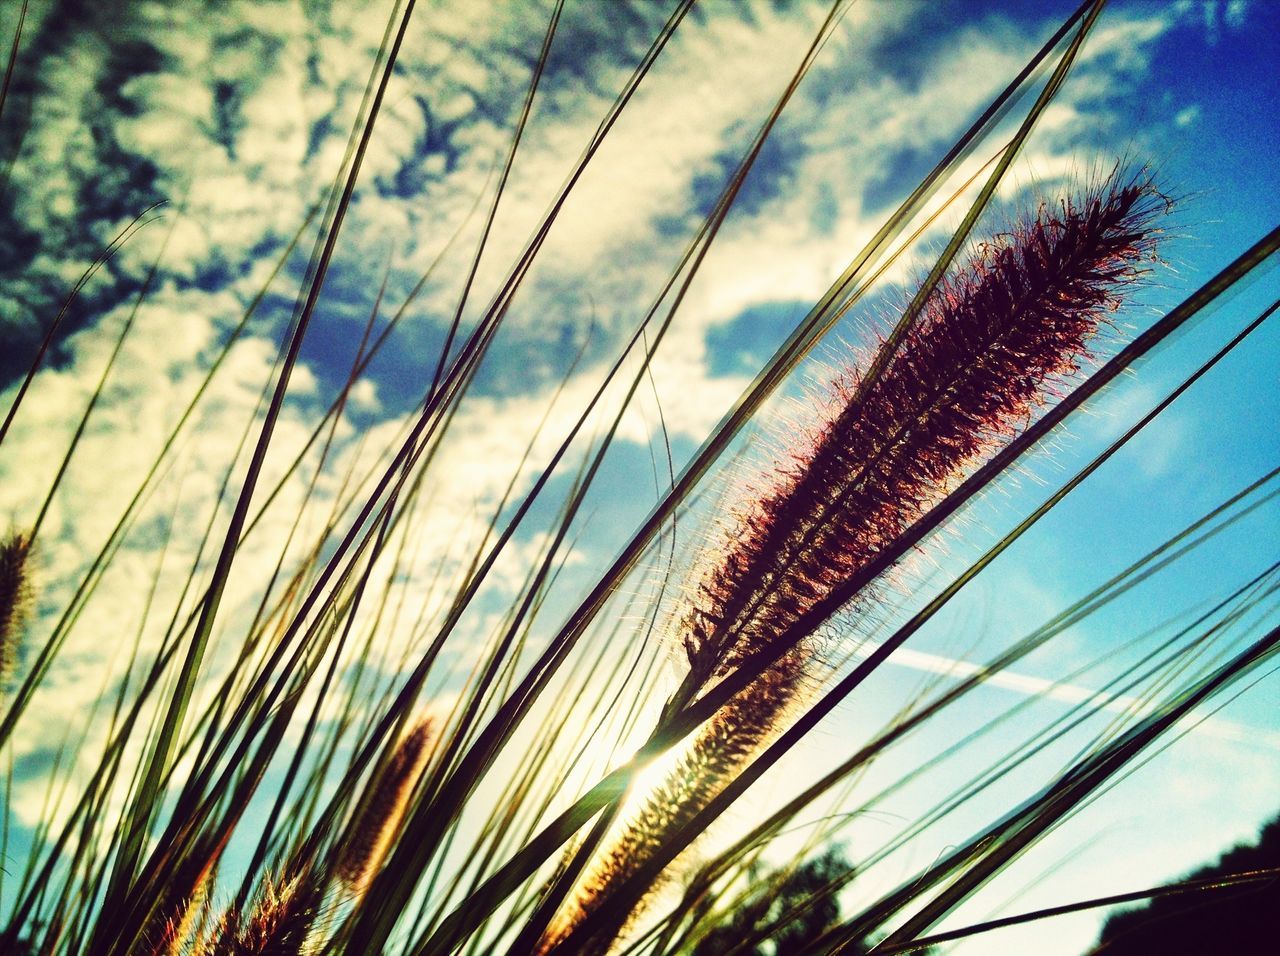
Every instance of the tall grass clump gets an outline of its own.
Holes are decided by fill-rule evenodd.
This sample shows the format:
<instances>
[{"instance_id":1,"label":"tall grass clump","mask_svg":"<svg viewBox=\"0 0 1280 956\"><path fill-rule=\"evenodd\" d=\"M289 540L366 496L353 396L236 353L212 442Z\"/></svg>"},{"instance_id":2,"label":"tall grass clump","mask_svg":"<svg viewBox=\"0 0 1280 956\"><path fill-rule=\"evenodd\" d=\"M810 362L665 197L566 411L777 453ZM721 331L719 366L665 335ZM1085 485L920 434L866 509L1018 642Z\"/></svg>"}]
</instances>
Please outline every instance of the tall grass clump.
<instances>
[{"instance_id":1,"label":"tall grass clump","mask_svg":"<svg viewBox=\"0 0 1280 956\"><path fill-rule=\"evenodd\" d=\"M1275 681L1280 561L1266 542L1280 499L1280 462L1256 446L1217 473L1188 422L1221 397L1211 449L1240 449L1271 397L1242 388L1270 340L1280 227L1195 249L1194 234L1200 186L1144 164L1148 143L1118 141L1097 90L1130 83L1161 24L1089 0L1034 28L962 32L1001 77L979 96L965 54L911 39L924 14L899 4L435 4L88 8L25 2L0 18L14 32L0 97L0 255L1 335L0 538L0 776L0 954L200 954L890 954L1040 931L1118 899L1136 900L1177 862L1138 867L1122 814L1160 799L1163 750L1208 762L1269 741L1250 705ZM53 143L95 159L51 165ZM1239 872L1196 894L1257 883Z\"/></svg>"}]
</instances>

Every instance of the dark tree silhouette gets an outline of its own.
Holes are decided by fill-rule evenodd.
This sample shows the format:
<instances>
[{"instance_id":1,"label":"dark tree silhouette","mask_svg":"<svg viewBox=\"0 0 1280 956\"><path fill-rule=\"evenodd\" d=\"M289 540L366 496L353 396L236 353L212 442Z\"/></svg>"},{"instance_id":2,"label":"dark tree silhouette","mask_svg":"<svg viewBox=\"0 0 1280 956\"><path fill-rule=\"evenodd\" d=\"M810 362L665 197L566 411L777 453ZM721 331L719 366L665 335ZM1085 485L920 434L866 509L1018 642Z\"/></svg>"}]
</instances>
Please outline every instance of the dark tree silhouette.
<instances>
[{"instance_id":1,"label":"dark tree silhouette","mask_svg":"<svg viewBox=\"0 0 1280 956\"><path fill-rule=\"evenodd\" d=\"M803 906L803 912L773 929L763 941L736 951L746 956L767 956L796 952L837 922L841 916L838 897L834 894L816 899L831 882L847 874L851 867L841 847L835 847L785 873L752 873L752 881L757 888L726 922L714 928L701 939L693 951L694 956L715 956L728 952L748 939L772 927L789 912Z\"/></svg>"},{"instance_id":2,"label":"dark tree silhouette","mask_svg":"<svg viewBox=\"0 0 1280 956\"><path fill-rule=\"evenodd\" d=\"M1236 889L1221 889L1158 897L1143 907L1119 912L1108 917L1093 953L1103 953L1107 956L1184 956L1204 956L1209 953L1247 956L1277 953L1280 942L1280 879L1263 884L1249 884ZM1187 880L1201 880L1280 866L1280 815L1263 827L1256 845L1240 845L1221 856L1218 862L1189 874Z\"/></svg>"}]
</instances>

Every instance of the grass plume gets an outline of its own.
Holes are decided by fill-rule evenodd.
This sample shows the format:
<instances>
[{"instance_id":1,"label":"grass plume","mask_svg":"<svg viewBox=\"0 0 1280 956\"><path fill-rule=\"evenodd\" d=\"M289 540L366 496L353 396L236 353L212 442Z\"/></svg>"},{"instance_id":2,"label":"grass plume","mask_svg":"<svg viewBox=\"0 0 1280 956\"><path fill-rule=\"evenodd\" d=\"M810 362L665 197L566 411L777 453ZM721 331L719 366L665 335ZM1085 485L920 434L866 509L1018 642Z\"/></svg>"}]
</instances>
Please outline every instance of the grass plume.
<instances>
[{"instance_id":1,"label":"grass plume","mask_svg":"<svg viewBox=\"0 0 1280 956\"><path fill-rule=\"evenodd\" d=\"M866 381L855 374L836 384L838 414L818 429L811 452L796 451L793 462L779 468L777 487L751 506L730 538L735 547L702 581L681 629L693 683L698 687L729 672L745 657L767 645L898 536L969 465L981 458L1045 402L1055 382L1077 373L1089 340L1154 255L1153 217L1166 203L1144 175L1123 182L1114 174L1083 198L1042 205L1036 215L988 242L938 286L881 375Z\"/></svg>"},{"instance_id":2,"label":"grass plume","mask_svg":"<svg viewBox=\"0 0 1280 956\"><path fill-rule=\"evenodd\" d=\"M245 915L232 908L222 914L194 949L198 956L301 956L312 951L308 941L318 915L318 898L306 871L291 875L265 876Z\"/></svg>"},{"instance_id":3,"label":"grass plume","mask_svg":"<svg viewBox=\"0 0 1280 956\"><path fill-rule=\"evenodd\" d=\"M11 532L0 544L0 682L6 681L13 672L16 664L21 638L30 610L32 598L29 570L30 556L30 539L22 532Z\"/></svg>"},{"instance_id":4,"label":"grass plume","mask_svg":"<svg viewBox=\"0 0 1280 956\"><path fill-rule=\"evenodd\" d=\"M427 719L420 722L403 737L380 772L372 779L366 789L364 802L351 823L335 869L335 876L356 895L364 894L394 839L414 790L429 757L432 737L432 721Z\"/></svg>"},{"instance_id":5,"label":"grass plume","mask_svg":"<svg viewBox=\"0 0 1280 956\"><path fill-rule=\"evenodd\" d=\"M935 289L880 376L869 380L853 375L836 383L835 415L817 429L810 451L797 453L777 472L777 484L744 513L723 558L706 573L679 627L690 668L682 693L688 698L788 632L798 620L895 540L968 467L985 456L1047 402L1055 385L1078 372L1090 340L1155 257L1155 217L1167 204L1144 173L1125 179L1114 173L1079 199L1063 198L982 245ZM542 952L553 950L661 846L669 834L685 825L785 723L786 713L801 697L805 682L819 673L817 648L811 635L786 652L712 717L665 780L642 799L585 877L569 906L543 939ZM586 952L604 952L619 930L616 924L577 944Z\"/></svg>"}]
</instances>

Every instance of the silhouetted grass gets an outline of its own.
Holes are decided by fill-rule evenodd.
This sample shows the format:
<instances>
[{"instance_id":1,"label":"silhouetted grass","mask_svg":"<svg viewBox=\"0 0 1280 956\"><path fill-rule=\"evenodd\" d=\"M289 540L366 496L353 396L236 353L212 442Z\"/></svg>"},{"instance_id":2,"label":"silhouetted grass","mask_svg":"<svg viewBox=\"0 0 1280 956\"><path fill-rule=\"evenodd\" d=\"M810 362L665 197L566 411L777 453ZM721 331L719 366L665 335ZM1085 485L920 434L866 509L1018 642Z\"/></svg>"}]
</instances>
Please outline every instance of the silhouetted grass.
<instances>
[{"instance_id":1,"label":"silhouetted grass","mask_svg":"<svg viewBox=\"0 0 1280 956\"><path fill-rule=\"evenodd\" d=\"M415 5L408 0L390 15L341 166L208 357L200 382L122 496L123 510L80 501L106 536L70 581L38 546L102 411L164 259L161 250L105 354L107 365L48 459L59 463L33 514L16 514L0 546L0 662L10 673L0 724L8 800L0 836L6 925L0 946L43 953L751 953L771 938L794 953L905 952L998 928L1000 920L940 934L934 928L1029 848L1133 770L1198 713L1275 664L1277 563L1140 635L1098 693L1043 724L1020 719L1037 697L975 720L974 693L1156 575L1184 570L1206 545L1275 499L1280 468L1249 482L986 662L908 696L774 804L743 796L972 581L1270 318L1274 305L1147 407L1124 417L1122 433L1038 495L1011 497L1011 530L975 529L963 523L1125 374L1166 354L1166 345L1244 279L1272 265L1280 228L1220 253L1217 274L1127 342L1107 331L1154 258L1164 201L1147 172L1100 175L1011 221L997 202L1094 30L1103 5L1083 2L857 250L680 470L669 442L655 506L581 589L565 586L624 425L646 394L690 290L781 117L848 10L836 1L769 112L750 118L756 132L647 309L601 357L585 343L513 458L483 464L508 476L501 499L466 516L432 510L468 421L480 371L570 197L693 8L677 2L483 305L474 300L527 139L564 11L555 3L507 144L472 211L478 224L439 352L420 355L417 403L402 419L367 427L351 414L357 388L463 238L459 231L399 303L382 280L337 397L316 404L295 436L282 416L359 188ZM14 767L71 657L68 641L98 624L85 610L118 587L114 572L142 574L136 630L92 634L121 664L84 693L85 726L40 728L54 754L40 823L13 839ZM914 293L860 362L848 354L825 416L794 415L773 462L750 445L811 352L947 222ZM216 436L233 451L217 475L187 473L186 449L213 440L199 426L268 296L296 279L296 305L273 367L234 434ZM32 414L64 316L97 270L167 208L142 209L73 286L8 398L0 455L24 455L11 426ZM971 744L1001 734L993 756L972 761L920 806L903 794ZM850 844L845 829L854 817L910 806L898 832L878 845ZM868 770L930 732L947 742L885 783ZM182 481L206 482L217 506L187 523L154 519L183 510ZM986 808L943 853L928 840L931 827L975 810ZM894 886L875 865L913 847L928 848ZM715 481L754 470L749 494L714 502ZM32 577L40 583L36 623L17 652ZM140 573L124 544L146 536L156 567ZM1014 775L1034 778L1028 799L1015 805L999 785ZM931 577L919 568L948 537L961 543ZM23 57L18 34L0 95L0 114ZM739 828L688 849L731 809ZM1004 921L1031 921L1100 904L1089 900ZM753 882L763 873L787 894L780 905ZM664 684L666 664L683 652L678 684ZM301 279L286 265L311 244Z\"/></svg>"}]
</instances>

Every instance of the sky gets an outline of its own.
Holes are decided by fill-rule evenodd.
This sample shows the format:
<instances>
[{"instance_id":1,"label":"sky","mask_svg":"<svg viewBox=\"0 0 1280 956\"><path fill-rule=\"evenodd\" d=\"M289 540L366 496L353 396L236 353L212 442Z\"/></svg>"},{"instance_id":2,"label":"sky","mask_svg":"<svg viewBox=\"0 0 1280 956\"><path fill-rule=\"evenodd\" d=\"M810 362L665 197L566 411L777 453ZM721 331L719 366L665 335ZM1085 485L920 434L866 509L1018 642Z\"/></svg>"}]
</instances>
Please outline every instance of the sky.
<instances>
[{"instance_id":1,"label":"sky","mask_svg":"<svg viewBox=\"0 0 1280 956\"><path fill-rule=\"evenodd\" d=\"M105 383L41 528L35 638L52 626L231 330L267 287L134 525L13 739L15 816L22 827L38 821L62 733L103 739L100 710L119 681L133 634L154 651L210 516L271 369L306 268L310 236L290 255L287 246L337 173L389 10L386 3L130 3L32 2L0 126L0 407L8 408L48 324L105 247L140 214L144 220L77 291L0 453L0 516L18 528L38 512L100 379ZM893 209L1075 6L1055 0L915 2L854 2L780 118L679 310L602 471L551 606L569 608L776 348ZM683 22L577 184L513 303L443 447L425 518L432 528L406 577L430 612L445 599L429 585L435 566L458 571L512 479L526 491L655 299L822 23L824 3L706 1ZM420 8L409 28L281 418L266 474L277 477L343 384L380 291L385 318L431 270L394 334L353 390L327 466L289 475L259 534L282 541L314 478L307 527L319 527L353 465L373 462L419 402L447 335L547 24L548 4L438 2ZM1174 204L1149 281L1118 316L1101 358L1178 303L1280 220L1279 5L1263 1L1108 4L1073 71L1001 187L995 223L1120 161L1149 167ZM1278 463L1277 330L1268 323L982 576L760 787L761 807L847 750L915 690L993 655ZM1053 834L943 925L1151 884L1183 872L1257 830L1280 791L1280 731L1274 674L1249 689ZM664 2L568 2L461 321L474 324L670 9ZM904 568L884 620L907 613L920 587L938 587L1277 297L1273 263L1125 376ZM1151 623L1184 619L1274 560L1280 511L1271 503L1026 660L964 705L975 725L1023 701L1046 721L1142 651ZM716 469L705 497L732 496L813 416L833 372L864 359L960 218L952 208L926 230L758 415L746 467ZM575 473L563 467L517 535L463 632L474 648L515 594ZM871 897L1028 794L1044 768L1028 762L1025 775L856 880L854 895ZM954 952L1081 953L1097 932L1098 913L977 939ZM939 777L926 777L844 835L857 848L876 846L936 796ZM278 548L244 549L228 592L227 633L251 619L255 584L271 573ZM872 794L947 742L941 725L875 767L859 785ZM1002 727L968 767L1017 742L1019 727ZM1049 694L1044 687L1112 649L1117 656ZM977 148L960 178L986 162L1011 125ZM1274 597L1229 639L1276 617ZM851 646L877 638L870 625L847 621ZM0 38L14 35L16 4L0 8ZM388 645L414 645L408 621ZM716 532L685 531L692 548ZM91 771L70 758L70 780Z\"/></svg>"}]
</instances>

